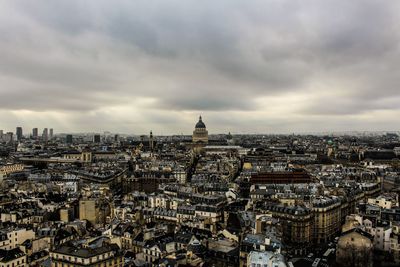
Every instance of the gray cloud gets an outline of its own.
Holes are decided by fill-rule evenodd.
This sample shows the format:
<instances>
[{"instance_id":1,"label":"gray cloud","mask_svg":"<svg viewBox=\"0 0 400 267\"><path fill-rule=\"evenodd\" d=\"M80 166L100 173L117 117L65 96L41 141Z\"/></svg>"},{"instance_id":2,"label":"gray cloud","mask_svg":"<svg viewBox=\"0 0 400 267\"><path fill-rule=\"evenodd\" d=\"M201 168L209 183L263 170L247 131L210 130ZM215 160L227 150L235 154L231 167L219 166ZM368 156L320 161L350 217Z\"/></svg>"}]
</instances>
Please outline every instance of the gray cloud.
<instances>
[{"instance_id":1,"label":"gray cloud","mask_svg":"<svg viewBox=\"0 0 400 267\"><path fill-rule=\"evenodd\" d=\"M400 108L395 99L399 99L400 27L400 3L396 1L361 0L353 1L242 1L102 1L35 1L6 1L0 4L0 108L4 114L14 114L19 110L38 112L43 116L64 116L65 123L59 126L66 130L79 130L87 126L101 128L101 122L114 130L136 128L144 132L148 128L174 130L173 123L186 123L200 112L215 117L215 132L235 127L258 131L296 131L295 127L307 128L325 127L320 116L330 117L333 129L345 125L368 129L371 123L369 115L381 121L380 116L385 116L386 124L379 123L379 127L393 128L388 116L394 121ZM32 113L25 119L31 123L40 123ZM190 131L192 126L176 126L176 131ZM6 121L0 128L14 128L14 122ZM73 116L80 111L88 112L86 119ZM232 117L235 113L235 121L224 120L224 116ZM177 112L186 117L177 121ZM139 118L147 117L148 123ZM383 115L379 111L391 113Z\"/></svg>"}]
</instances>

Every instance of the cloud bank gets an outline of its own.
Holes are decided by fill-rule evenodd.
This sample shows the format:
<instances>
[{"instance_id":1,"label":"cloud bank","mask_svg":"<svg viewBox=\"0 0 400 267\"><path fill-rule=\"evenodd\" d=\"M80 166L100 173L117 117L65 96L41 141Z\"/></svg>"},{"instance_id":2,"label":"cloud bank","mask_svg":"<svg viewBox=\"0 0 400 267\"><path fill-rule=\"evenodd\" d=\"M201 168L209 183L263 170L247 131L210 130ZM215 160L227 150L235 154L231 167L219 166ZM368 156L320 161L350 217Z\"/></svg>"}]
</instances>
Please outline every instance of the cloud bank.
<instances>
[{"instance_id":1,"label":"cloud bank","mask_svg":"<svg viewBox=\"0 0 400 267\"><path fill-rule=\"evenodd\" d=\"M101 131L105 130L126 133L144 133L150 130L158 134L190 133L200 113L211 132L276 133L357 130L398 130L397 119L400 114L400 2L372 0L336 1L257 0L243 1L230 0L210 1L147 1L59 0L27 1L0 1L0 129L13 130L19 124L27 130L34 127L53 127L59 132Z\"/></svg>"}]
</instances>

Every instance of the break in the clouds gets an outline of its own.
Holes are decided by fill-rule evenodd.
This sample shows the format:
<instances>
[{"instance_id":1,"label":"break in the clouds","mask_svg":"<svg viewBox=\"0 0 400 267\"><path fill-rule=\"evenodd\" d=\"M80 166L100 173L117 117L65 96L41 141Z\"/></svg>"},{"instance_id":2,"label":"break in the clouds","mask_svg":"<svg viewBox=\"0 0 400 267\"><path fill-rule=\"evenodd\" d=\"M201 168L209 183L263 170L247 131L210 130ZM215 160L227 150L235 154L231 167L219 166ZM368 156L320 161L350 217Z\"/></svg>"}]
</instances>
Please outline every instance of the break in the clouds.
<instances>
[{"instance_id":1,"label":"break in the clouds","mask_svg":"<svg viewBox=\"0 0 400 267\"><path fill-rule=\"evenodd\" d=\"M18 124L28 129L34 127L52 127L62 132L95 131L105 130L129 133L143 133L150 129L161 134L190 132L199 114L203 115L210 132L295 132L361 130L396 130L400 109L400 2L396 0L310 1L282 0L238 1L234 0L204 1L148 1L58 0L28 1L0 1L0 129L13 130Z\"/></svg>"}]
</instances>

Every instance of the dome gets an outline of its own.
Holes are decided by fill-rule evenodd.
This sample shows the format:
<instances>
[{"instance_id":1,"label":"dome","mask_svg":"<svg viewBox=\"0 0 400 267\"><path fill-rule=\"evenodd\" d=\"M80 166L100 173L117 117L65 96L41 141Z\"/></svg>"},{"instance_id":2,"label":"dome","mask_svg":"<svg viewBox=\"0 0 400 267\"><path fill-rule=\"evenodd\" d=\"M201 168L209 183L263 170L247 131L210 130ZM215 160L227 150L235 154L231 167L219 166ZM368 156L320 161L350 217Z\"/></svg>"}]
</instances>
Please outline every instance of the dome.
<instances>
[{"instance_id":1,"label":"dome","mask_svg":"<svg viewBox=\"0 0 400 267\"><path fill-rule=\"evenodd\" d=\"M195 238L192 238L192 239L188 245L187 250L192 252L198 256L199 256L203 255L206 251L206 247L203 245L202 245L200 241Z\"/></svg>"},{"instance_id":2,"label":"dome","mask_svg":"<svg viewBox=\"0 0 400 267\"><path fill-rule=\"evenodd\" d=\"M198 128L205 129L206 127L202 120L202 118L200 115L199 120L195 126L196 130Z\"/></svg>"}]
</instances>

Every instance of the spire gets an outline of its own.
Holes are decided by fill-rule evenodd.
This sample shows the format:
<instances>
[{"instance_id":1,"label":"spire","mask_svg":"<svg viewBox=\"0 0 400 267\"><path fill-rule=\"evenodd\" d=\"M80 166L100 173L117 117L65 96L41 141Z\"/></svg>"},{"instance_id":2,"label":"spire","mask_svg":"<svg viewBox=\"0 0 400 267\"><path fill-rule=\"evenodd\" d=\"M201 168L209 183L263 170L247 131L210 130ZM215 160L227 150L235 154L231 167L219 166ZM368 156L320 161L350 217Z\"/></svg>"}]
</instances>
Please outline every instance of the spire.
<instances>
[{"instance_id":1,"label":"spire","mask_svg":"<svg viewBox=\"0 0 400 267\"><path fill-rule=\"evenodd\" d=\"M199 119L199 121L202 121L202 116L200 114Z\"/></svg>"},{"instance_id":2,"label":"spire","mask_svg":"<svg viewBox=\"0 0 400 267\"><path fill-rule=\"evenodd\" d=\"M150 141L149 139L150 150L153 151L154 147L154 142L152 130L150 132Z\"/></svg>"}]
</instances>

